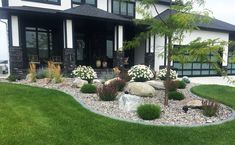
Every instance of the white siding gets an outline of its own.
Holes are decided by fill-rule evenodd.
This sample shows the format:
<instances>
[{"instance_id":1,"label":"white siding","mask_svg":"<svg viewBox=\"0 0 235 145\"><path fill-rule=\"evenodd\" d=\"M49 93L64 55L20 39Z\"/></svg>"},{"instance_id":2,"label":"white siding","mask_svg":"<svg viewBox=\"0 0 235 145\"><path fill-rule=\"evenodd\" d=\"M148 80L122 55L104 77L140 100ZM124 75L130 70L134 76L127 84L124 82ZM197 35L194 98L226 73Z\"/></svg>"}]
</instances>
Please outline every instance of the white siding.
<instances>
[{"instance_id":1,"label":"white siding","mask_svg":"<svg viewBox=\"0 0 235 145\"><path fill-rule=\"evenodd\" d=\"M156 7L159 13L160 13L164 11L169 8L169 6L157 4ZM149 12L147 13L150 13L153 17L158 15L157 14L157 13L154 7L155 6L151 6L147 11ZM143 15L140 13L136 12L136 19L143 19ZM136 2L136 11L138 7L142 7L141 6L139 2Z\"/></svg>"},{"instance_id":2,"label":"white siding","mask_svg":"<svg viewBox=\"0 0 235 145\"><path fill-rule=\"evenodd\" d=\"M50 9L63 10L71 8L71 0L61 0L61 5L49 4L37 2L26 1L22 0L9 0L9 6L25 6L34 7L45 8Z\"/></svg>"},{"instance_id":3,"label":"white siding","mask_svg":"<svg viewBox=\"0 0 235 145\"><path fill-rule=\"evenodd\" d=\"M215 39L220 38L218 39L229 42L229 33L217 32L201 30L196 30L190 33L186 33L184 39L182 43L182 45L186 45L190 43L192 41L198 38L199 36L202 40ZM156 41L155 56L155 70L159 70L159 66L164 65L164 57L162 57L164 50L164 43L165 41L163 37L159 37L155 39L157 40ZM228 47L227 45L224 49L223 57L224 61L223 62L223 66L227 66L228 56ZM176 45L177 45L177 43L173 43Z\"/></svg>"},{"instance_id":4,"label":"white siding","mask_svg":"<svg viewBox=\"0 0 235 145\"><path fill-rule=\"evenodd\" d=\"M12 45L16 47L20 46L19 45L19 24L18 17L16 16L11 16L11 22L12 36Z\"/></svg>"},{"instance_id":5,"label":"white siding","mask_svg":"<svg viewBox=\"0 0 235 145\"><path fill-rule=\"evenodd\" d=\"M73 48L73 31L72 20L66 20L67 31L66 29L67 33L67 48Z\"/></svg>"},{"instance_id":6,"label":"white siding","mask_svg":"<svg viewBox=\"0 0 235 145\"><path fill-rule=\"evenodd\" d=\"M109 10L108 9L107 7L108 5L107 1L109 0L97 0L97 8L101 9L105 11Z\"/></svg>"}]
</instances>

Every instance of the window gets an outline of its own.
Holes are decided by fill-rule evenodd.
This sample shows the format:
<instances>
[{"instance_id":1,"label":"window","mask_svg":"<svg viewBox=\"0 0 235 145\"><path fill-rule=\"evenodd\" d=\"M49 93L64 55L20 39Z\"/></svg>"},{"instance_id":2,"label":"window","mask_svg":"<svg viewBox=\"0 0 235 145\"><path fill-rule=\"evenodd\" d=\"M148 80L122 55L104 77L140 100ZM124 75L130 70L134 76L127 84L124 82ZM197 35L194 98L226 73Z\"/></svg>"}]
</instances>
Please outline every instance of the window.
<instances>
[{"instance_id":1,"label":"window","mask_svg":"<svg viewBox=\"0 0 235 145\"><path fill-rule=\"evenodd\" d=\"M30 27L26 27L25 33L25 37L26 43L25 45L27 50L28 56L30 56L35 55L39 57L39 59L47 59L51 56L53 55L53 45L52 38L53 40L52 32L51 30L43 28Z\"/></svg>"},{"instance_id":2,"label":"window","mask_svg":"<svg viewBox=\"0 0 235 145\"><path fill-rule=\"evenodd\" d=\"M117 0L113 0L112 5L112 12L115 14L117 14L128 17L134 17L135 15L135 2L129 1Z\"/></svg>"},{"instance_id":3,"label":"window","mask_svg":"<svg viewBox=\"0 0 235 145\"><path fill-rule=\"evenodd\" d=\"M97 0L72 0L73 4L79 4L77 5L82 4L87 4L95 6L97 5Z\"/></svg>"},{"instance_id":4,"label":"window","mask_svg":"<svg viewBox=\"0 0 235 145\"><path fill-rule=\"evenodd\" d=\"M51 4L56 4L60 5L61 4L61 0L23 0L26 1L38 2Z\"/></svg>"}]
</instances>

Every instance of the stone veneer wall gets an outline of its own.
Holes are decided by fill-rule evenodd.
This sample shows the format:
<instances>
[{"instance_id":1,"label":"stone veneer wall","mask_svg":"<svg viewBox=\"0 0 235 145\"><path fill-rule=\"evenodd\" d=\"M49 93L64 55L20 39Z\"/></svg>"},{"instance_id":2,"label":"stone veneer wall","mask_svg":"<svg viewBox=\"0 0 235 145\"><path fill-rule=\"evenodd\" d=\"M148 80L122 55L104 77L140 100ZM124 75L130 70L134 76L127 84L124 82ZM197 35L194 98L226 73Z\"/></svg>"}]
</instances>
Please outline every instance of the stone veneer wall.
<instances>
[{"instance_id":1,"label":"stone veneer wall","mask_svg":"<svg viewBox=\"0 0 235 145\"><path fill-rule=\"evenodd\" d=\"M24 59L23 54L23 50L21 48L15 47L11 47L9 51L9 57L10 71L11 75L15 75L17 78L21 79L25 78L25 77L27 73L27 69L25 69Z\"/></svg>"},{"instance_id":2,"label":"stone veneer wall","mask_svg":"<svg viewBox=\"0 0 235 145\"><path fill-rule=\"evenodd\" d=\"M114 55L113 60L113 66L116 67L117 66L123 68L121 67L125 67L123 66L124 62L124 52L120 51L115 51L113 57Z\"/></svg>"},{"instance_id":3,"label":"stone veneer wall","mask_svg":"<svg viewBox=\"0 0 235 145\"><path fill-rule=\"evenodd\" d=\"M150 66L152 70L153 68L154 70L154 53L146 53L145 56L145 64L146 66Z\"/></svg>"},{"instance_id":4,"label":"stone veneer wall","mask_svg":"<svg viewBox=\"0 0 235 145\"><path fill-rule=\"evenodd\" d=\"M75 55L75 49L67 48L65 49L64 50L63 61L64 71L63 69L64 73L65 73L69 74L73 71L76 66Z\"/></svg>"}]
</instances>

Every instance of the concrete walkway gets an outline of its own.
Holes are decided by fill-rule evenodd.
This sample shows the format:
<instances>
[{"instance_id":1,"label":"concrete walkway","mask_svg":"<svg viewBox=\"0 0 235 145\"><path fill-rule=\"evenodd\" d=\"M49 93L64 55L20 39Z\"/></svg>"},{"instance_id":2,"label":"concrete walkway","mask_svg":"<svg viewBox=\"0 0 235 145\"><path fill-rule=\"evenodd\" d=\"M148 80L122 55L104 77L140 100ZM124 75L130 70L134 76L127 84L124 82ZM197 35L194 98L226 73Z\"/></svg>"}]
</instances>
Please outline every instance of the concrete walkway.
<instances>
[{"instance_id":1,"label":"concrete walkway","mask_svg":"<svg viewBox=\"0 0 235 145\"><path fill-rule=\"evenodd\" d=\"M235 87L235 82L233 83L230 81L235 81L235 76L230 76L228 80L228 78L220 77L191 77L190 80L192 83L203 84L214 84L223 85Z\"/></svg>"}]
</instances>

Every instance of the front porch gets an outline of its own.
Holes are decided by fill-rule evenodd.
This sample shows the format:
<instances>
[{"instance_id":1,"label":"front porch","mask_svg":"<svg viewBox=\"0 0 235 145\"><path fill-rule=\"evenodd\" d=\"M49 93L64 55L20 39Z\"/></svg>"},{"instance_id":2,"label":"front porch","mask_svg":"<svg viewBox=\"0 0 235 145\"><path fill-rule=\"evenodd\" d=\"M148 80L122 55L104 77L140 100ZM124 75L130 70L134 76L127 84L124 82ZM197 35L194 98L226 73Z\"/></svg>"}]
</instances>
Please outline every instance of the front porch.
<instances>
[{"instance_id":1,"label":"front porch","mask_svg":"<svg viewBox=\"0 0 235 145\"><path fill-rule=\"evenodd\" d=\"M10 34L9 32L10 42L10 73L15 75L22 76L27 73L29 62L34 62L38 68L46 67L48 61L51 60L56 62L62 66L64 73L70 73L77 65L84 65L91 66L96 69L108 69L116 66L127 67L134 65L134 50L123 51L123 45L124 41L132 39L135 34L135 28L130 20L98 9L91 6L84 5L60 12L54 12L43 14L37 11L33 13L23 12L19 14L15 15L9 12L8 15ZM92 16L82 16L84 7L92 11L95 11Z\"/></svg>"}]
</instances>

